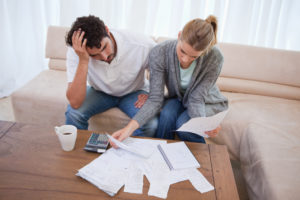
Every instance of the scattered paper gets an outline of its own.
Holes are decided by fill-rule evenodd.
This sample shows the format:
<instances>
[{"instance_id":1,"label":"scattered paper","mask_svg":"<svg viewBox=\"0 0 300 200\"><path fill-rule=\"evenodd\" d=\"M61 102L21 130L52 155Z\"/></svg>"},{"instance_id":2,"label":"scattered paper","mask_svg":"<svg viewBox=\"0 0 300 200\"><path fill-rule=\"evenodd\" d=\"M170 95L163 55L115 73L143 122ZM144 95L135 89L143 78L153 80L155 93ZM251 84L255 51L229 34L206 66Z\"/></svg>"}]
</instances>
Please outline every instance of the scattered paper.
<instances>
[{"instance_id":1,"label":"scattered paper","mask_svg":"<svg viewBox=\"0 0 300 200\"><path fill-rule=\"evenodd\" d=\"M195 188L197 190L202 193L204 193L213 190L214 188L200 172L196 169L192 169L188 171L188 176L190 181Z\"/></svg>"},{"instance_id":2,"label":"scattered paper","mask_svg":"<svg viewBox=\"0 0 300 200\"><path fill-rule=\"evenodd\" d=\"M165 145L167 141L144 139L129 138L123 141L123 144L130 148L139 149L145 148L146 146L154 149L152 153L147 159L136 154L121 148L116 149L111 148L94 160L82 168L78 170L77 176L79 176L88 181L109 195L113 196L118 193L124 185L124 192L134 193L139 194L143 194L143 180L144 174L150 184L148 195L166 199L167 197L170 185L185 180L190 180L192 184L198 191L203 192L212 190L214 188L196 168L191 168L171 171L163 158L157 147L159 145Z\"/></svg>"},{"instance_id":3,"label":"scattered paper","mask_svg":"<svg viewBox=\"0 0 300 200\"><path fill-rule=\"evenodd\" d=\"M165 199L167 198L167 195L169 190L170 184L166 182L152 182L150 185L148 193L149 196L154 196Z\"/></svg>"},{"instance_id":4,"label":"scattered paper","mask_svg":"<svg viewBox=\"0 0 300 200\"><path fill-rule=\"evenodd\" d=\"M210 137L204 132L209 131L216 129L221 123L225 117L228 112L228 109L224 111L212 116L208 117L199 117L193 118L191 119L180 127L180 128L176 130L179 131L191 132L206 138Z\"/></svg>"},{"instance_id":5,"label":"scattered paper","mask_svg":"<svg viewBox=\"0 0 300 200\"><path fill-rule=\"evenodd\" d=\"M113 142L120 148L130 152L136 154L145 158L147 158L152 154L154 149L148 145L146 149L145 146L140 149L131 147L132 146L128 146L125 144L112 137L111 135L107 134L106 134L111 141Z\"/></svg>"},{"instance_id":6,"label":"scattered paper","mask_svg":"<svg viewBox=\"0 0 300 200\"><path fill-rule=\"evenodd\" d=\"M141 168L139 167L139 163L135 162L133 162L129 167L126 180L125 179L125 183L124 192L140 194L144 193L143 192L143 175L144 175Z\"/></svg>"},{"instance_id":7,"label":"scattered paper","mask_svg":"<svg viewBox=\"0 0 300 200\"><path fill-rule=\"evenodd\" d=\"M198 168L201 166L200 165L189 149L184 142L177 142L173 143L158 145L158 148L163 157L170 169L170 170L174 170L190 168Z\"/></svg>"},{"instance_id":8,"label":"scattered paper","mask_svg":"<svg viewBox=\"0 0 300 200\"><path fill-rule=\"evenodd\" d=\"M114 196L120 189L124 184L125 180L124 173L126 173L126 169L128 168L128 163L124 162L120 160L116 159L116 156L112 154L108 156L103 154L101 157L99 157L93 161L89 164L79 170L77 174L79 176L90 182L111 196ZM109 162L112 161L114 162Z\"/></svg>"}]
</instances>

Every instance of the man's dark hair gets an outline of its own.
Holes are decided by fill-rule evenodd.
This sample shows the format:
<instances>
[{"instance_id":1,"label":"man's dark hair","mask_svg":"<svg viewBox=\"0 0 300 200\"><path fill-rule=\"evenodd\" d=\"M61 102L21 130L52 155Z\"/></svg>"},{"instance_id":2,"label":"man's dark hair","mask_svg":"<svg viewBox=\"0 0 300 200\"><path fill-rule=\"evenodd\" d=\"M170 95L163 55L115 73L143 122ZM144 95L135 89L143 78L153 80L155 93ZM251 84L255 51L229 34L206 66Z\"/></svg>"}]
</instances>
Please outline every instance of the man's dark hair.
<instances>
[{"instance_id":1,"label":"man's dark hair","mask_svg":"<svg viewBox=\"0 0 300 200\"><path fill-rule=\"evenodd\" d=\"M86 46L92 48L94 47L99 48L101 47L101 41L104 37L108 37L108 33L106 31L104 22L97 17L96 17L92 15L88 15L90 16L78 17L76 20L72 25L71 29L69 31L66 36L66 44L72 46L72 34L80 28L83 32L84 30L85 34L82 41L82 43L86 37L87 41Z\"/></svg>"}]
</instances>

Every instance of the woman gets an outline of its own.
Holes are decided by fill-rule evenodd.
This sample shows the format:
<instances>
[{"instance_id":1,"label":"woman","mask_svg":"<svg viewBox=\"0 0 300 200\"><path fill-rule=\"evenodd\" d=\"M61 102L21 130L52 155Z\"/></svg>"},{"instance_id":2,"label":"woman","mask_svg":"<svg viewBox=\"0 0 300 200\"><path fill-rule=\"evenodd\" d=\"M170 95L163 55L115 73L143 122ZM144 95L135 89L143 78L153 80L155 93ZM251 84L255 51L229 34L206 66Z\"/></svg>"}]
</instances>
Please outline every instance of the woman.
<instances>
[{"instance_id":1,"label":"woman","mask_svg":"<svg viewBox=\"0 0 300 200\"><path fill-rule=\"evenodd\" d=\"M217 41L217 21L214 16L210 16L205 20L199 19L195 19L187 23L182 31L178 35L178 40L166 41L158 45L152 49L149 55L150 79L150 93L147 101L126 127L114 133L112 136L121 141L131 135L133 131L144 124L160 111L159 123L156 137L168 139L173 139L175 131L183 124L191 118L210 116L227 109L228 107L228 101L220 92L218 88L215 84L220 73L223 63L223 57L221 52L215 45ZM177 132L176 133L181 140L188 141L205 143L204 137L188 132ZM216 136L220 129L220 126L216 129L205 133L212 137ZM168 97L164 103L164 85L166 85L168 92ZM115 148L115 144L111 143Z\"/></svg>"}]
</instances>

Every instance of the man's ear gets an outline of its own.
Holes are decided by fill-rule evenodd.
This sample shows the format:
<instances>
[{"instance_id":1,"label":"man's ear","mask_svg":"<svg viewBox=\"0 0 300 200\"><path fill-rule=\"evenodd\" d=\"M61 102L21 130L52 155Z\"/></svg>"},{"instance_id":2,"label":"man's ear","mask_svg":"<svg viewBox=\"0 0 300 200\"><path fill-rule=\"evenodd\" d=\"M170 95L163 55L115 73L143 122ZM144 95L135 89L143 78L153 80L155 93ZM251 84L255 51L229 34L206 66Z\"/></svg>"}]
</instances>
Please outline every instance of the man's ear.
<instances>
[{"instance_id":1,"label":"man's ear","mask_svg":"<svg viewBox=\"0 0 300 200\"><path fill-rule=\"evenodd\" d=\"M105 24L105 29L107 33L108 35L109 33L109 29Z\"/></svg>"},{"instance_id":2,"label":"man's ear","mask_svg":"<svg viewBox=\"0 0 300 200\"><path fill-rule=\"evenodd\" d=\"M181 35L181 31L179 31L178 36L178 40L179 40Z\"/></svg>"}]
</instances>

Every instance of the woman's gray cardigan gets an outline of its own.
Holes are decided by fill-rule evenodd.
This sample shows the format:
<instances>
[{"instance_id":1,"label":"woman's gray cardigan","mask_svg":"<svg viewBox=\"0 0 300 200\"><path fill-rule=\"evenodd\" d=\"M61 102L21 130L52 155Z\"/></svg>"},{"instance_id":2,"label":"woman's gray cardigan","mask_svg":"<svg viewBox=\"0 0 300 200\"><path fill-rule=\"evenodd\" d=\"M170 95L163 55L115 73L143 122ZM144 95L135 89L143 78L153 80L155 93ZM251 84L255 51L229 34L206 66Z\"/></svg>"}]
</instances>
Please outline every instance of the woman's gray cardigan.
<instances>
[{"instance_id":1,"label":"woman's gray cardigan","mask_svg":"<svg viewBox=\"0 0 300 200\"><path fill-rule=\"evenodd\" d=\"M183 97L180 91L180 77L179 62L176 51L177 40L172 40L170 41L166 41L156 46L150 51L149 56L150 80L150 93L146 102L139 111L133 118L135 120L142 126L149 120L155 116L162 108L164 100L164 85L166 85L168 90L168 98L177 98L182 101L183 105L188 111L190 118L210 116L227 109L228 107L228 101L220 92L215 83L221 71L224 59L222 54L219 49L215 46L206 54L199 57L196 61L196 66L192 76L191 81Z\"/></svg>"}]
</instances>

